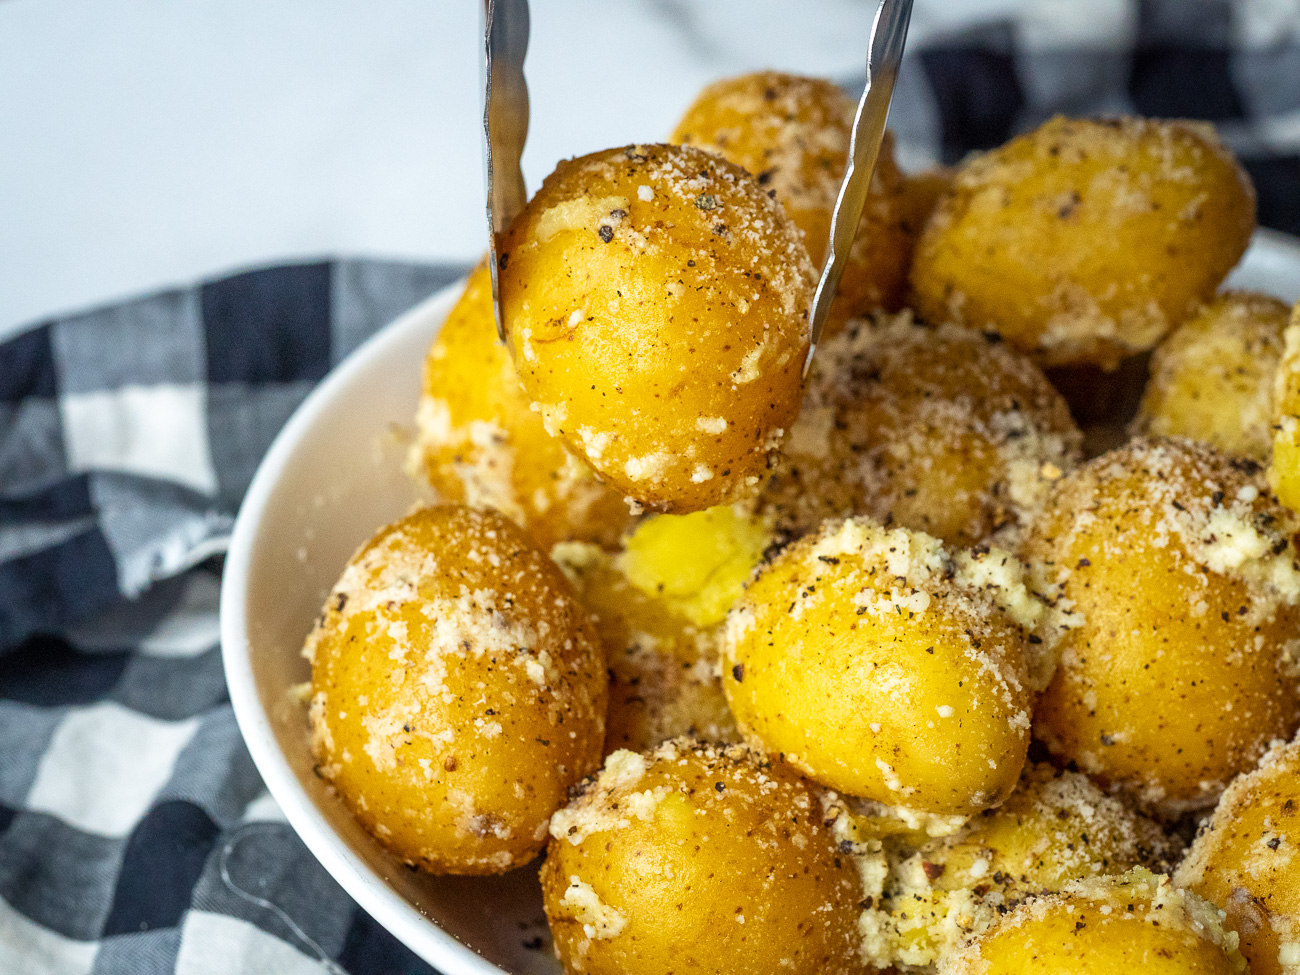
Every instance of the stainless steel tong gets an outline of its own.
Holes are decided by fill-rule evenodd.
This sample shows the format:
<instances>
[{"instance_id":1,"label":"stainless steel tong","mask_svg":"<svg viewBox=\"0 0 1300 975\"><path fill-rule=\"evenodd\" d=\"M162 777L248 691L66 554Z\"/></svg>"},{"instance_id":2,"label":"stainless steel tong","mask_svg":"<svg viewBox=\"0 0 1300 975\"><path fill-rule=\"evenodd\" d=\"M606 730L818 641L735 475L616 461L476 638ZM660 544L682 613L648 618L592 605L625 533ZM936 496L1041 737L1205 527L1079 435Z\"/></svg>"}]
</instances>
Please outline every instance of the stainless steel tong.
<instances>
[{"instance_id":1,"label":"stainless steel tong","mask_svg":"<svg viewBox=\"0 0 1300 975\"><path fill-rule=\"evenodd\" d=\"M500 261L498 238L526 203L526 191L520 163L528 128L529 102L523 67L529 35L529 12L527 0L485 0L484 150L489 247L494 310L499 337L504 339L505 331L499 297L498 276ZM883 137L888 110L900 67L914 0L881 0L872 27L866 65L866 85L855 115L848 162L832 217L827 255L811 308L811 344L804 368L806 372L823 329L859 225Z\"/></svg>"}]
</instances>

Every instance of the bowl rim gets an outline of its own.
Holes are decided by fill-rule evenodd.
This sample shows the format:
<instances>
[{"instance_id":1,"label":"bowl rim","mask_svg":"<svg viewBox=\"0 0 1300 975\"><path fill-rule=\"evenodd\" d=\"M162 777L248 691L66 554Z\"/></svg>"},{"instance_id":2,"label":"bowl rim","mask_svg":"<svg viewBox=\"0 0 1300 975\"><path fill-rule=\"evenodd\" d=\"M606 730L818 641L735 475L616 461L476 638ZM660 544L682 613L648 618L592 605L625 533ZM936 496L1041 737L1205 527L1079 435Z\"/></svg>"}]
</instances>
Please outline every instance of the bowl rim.
<instances>
[{"instance_id":1,"label":"bowl rim","mask_svg":"<svg viewBox=\"0 0 1300 975\"><path fill-rule=\"evenodd\" d=\"M436 318L439 327L465 287L463 278L428 297L371 336L334 368L307 396L280 430L258 467L236 517L223 572L219 605L221 653L229 695L239 729L256 767L291 828L342 889L403 944L446 975L502 975L502 970L440 927L395 890L340 839L291 768L276 737L271 716L262 702L253 672L246 600L253 554L267 508L289 460L320 413L336 401L399 334Z\"/></svg>"}]
</instances>

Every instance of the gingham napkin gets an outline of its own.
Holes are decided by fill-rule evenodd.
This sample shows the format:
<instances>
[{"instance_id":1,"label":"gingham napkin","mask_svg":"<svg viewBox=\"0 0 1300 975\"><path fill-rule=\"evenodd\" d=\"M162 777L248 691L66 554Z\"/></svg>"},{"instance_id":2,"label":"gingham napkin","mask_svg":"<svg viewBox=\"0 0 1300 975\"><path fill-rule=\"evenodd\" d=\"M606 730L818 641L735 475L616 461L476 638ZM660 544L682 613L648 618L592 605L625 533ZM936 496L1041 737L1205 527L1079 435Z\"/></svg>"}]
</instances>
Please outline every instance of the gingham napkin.
<instances>
[{"instance_id":1,"label":"gingham napkin","mask_svg":"<svg viewBox=\"0 0 1300 975\"><path fill-rule=\"evenodd\" d=\"M313 973L415 973L429 970L353 905L294 837L264 790L238 735L221 674L216 619L221 550L251 473L276 431L317 380L365 337L464 269L344 260L259 270L40 324L0 347L0 973L242 975ZM968 151L993 146L1057 110L1078 114L1122 112L1212 119L1244 159L1257 185L1262 223L1300 233L1300 4L1271 0L1064 3L969 4L1012 12L928 35L909 55L891 119L906 156L958 159ZM1086 8L1121 25L1101 44L1085 30L1077 47L1062 48L1062 29L1043 42L1044 8L1055 8L1067 28Z\"/></svg>"}]
</instances>

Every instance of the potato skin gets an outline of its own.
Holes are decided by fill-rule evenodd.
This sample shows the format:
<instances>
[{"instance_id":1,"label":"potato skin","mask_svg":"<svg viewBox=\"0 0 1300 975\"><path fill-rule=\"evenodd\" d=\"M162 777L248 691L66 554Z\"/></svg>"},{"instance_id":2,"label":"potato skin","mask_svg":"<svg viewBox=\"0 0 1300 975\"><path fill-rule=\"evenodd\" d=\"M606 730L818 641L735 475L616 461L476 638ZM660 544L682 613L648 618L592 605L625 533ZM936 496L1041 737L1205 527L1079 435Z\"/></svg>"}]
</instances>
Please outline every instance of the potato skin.
<instances>
[{"instance_id":1,"label":"potato skin","mask_svg":"<svg viewBox=\"0 0 1300 975\"><path fill-rule=\"evenodd\" d=\"M949 554L935 538L901 529L886 530L865 518L833 523L791 546L762 568L728 618L723 638L723 687L740 728L820 783L844 793L929 813L969 815L1001 802L1013 790L1028 751L1031 700L1028 624L1041 607L1026 593L1016 560L996 549L981 556ZM998 603L1022 604L1019 622Z\"/></svg>"},{"instance_id":2,"label":"potato skin","mask_svg":"<svg viewBox=\"0 0 1300 975\"><path fill-rule=\"evenodd\" d=\"M632 520L622 494L601 483L588 466L546 431L539 414L533 411L505 346L497 340L492 308L490 278L486 264L480 264L469 276L464 291L439 330L425 360L422 393L417 415L417 438L408 461L411 469L433 487L442 500L496 509L521 526L544 552L557 542L575 540L613 548Z\"/></svg>"},{"instance_id":3,"label":"potato skin","mask_svg":"<svg viewBox=\"0 0 1300 975\"><path fill-rule=\"evenodd\" d=\"M1237 935L1223 929L1217 910L1196 896L1173 885L1169 879L1137 867L1125 875L1077 882L1063 892L1022 905L961 950L939 961L938 975L1020 975L1037 971L1057 975L1211 975L1245 975L1246 964L1237 948Z\"/></svg>"},{"instance_id":4,"label":"potato skin","mask_svg":"<svg viewBox=\"0 0 1300 975\"><path fill-rule=\"evenodd\" d=\"M1274 381L1283 348L1282 334L1288 323L1289 308L1278 299L1258 293L1226 292L1206 305L1164 339L1152 357L1150 375L1134 425L1135 433L1165 436L1183 436L1209 443L1220 450L1266 462L1270 455Z\"/></svg>"},{"instance_id":5,"label":"potato skin","mask_svg":"<svg viewBox=\"0 0 1300 975\"><path fill-rule=\"evenodd\" d=\"M566 790L600 763L608 685L602 649L591 620L560 571L499 513L450 505L424 508L383 529L354 556L330 596L303 652L312 662L311 737L320 772L363 825L400 859L431 873L497 874L531 860L545 845L547 819L563 803Z\"/></svg>"},{"instance_id":6,"label":"potato skin","mask_svg":"<svg viewBox=\"0 0 1300 975\"><path fill-rule=\"evenodd\" d=\"M765 975L775 970L798 975L857 973L864 969L858 953L857 918L863 888L851 857L842 853L817 793L778 760L769 760L741 746L721 748L678 739L645 756L623 751L610 756L603 770L551 824L552 839L541 875L545 907L558 955L567 971L606 975Z\"/></svg>"},{"instance_id":7,"label":"potato skin","mask_svg":"<svg viewBox=\"0 0 1300 975\"><path fill-rule=\"evenodd\" d=\"M1163 870L1182 849L1177 841L1166 837L1157 824L1135 813L1077 772L1062 771L1044 763L1028 765L1016 789L1003 805L983 812L952 834L933 838L898 836L885 840L891 865L890 879L867 923L882 936L877 940L885 949L876 964L931 965L963 939L982 932L1019 903L1043 893L1059 891L1074 881L1120 873L1136 865Z\"/></svg>"},{"instance_id":8,"label":"potato skin","mask_svg":"<svg viewBox=\"0 0 1300 975\"><path fill-rule=\"evenodd\" d=\"M825 257L832 213L847 161L854 104L842 90L827 80L768 71L728 78L707 86L685 112L669 141L697 146L719 154L753 173L783 206L799 230L814 266L820 269ZM833 335L849 319L877 309L896 311L902 307L907 271L915 234L908 225L904 196L905 179L894 159L892 134L886 132L857 234L823 336Z\"/></svg>"},{"instance_id":9,"label":"potato skin","mask_svg":"<svg viewBox=\"0 0 1300 975\"><path fill-rule=\"evenodd\" d=\"M774 515L778 528L800 536L828 518L861 515L931 534L952 545L1015 544L1058 478L1078 464L1081 437L1062 398L1028 358L998 342L957 326L922 327L907 314L855 321L844 332L821 344L808 379L803 408L783 446L782 461L763 492L761 507Z\"/></svg>"},{"instance_id":10,"label":"potato skin","mask_svg":"<svg viewBox=\"0 0 1300 975\"><path fill-rule=\"evenodd\" d=\"M748 173L715 155L693 147L645 145L609 150L561 163L511 226L504 243L500 287L513 359L527 394L538 404L547 429L584 457L608 483L651 510L684 513L753 495L781 436L798 413L814 273L795 227Z\"/></svg>"},{"instance_id":11,"label":"potato skin","mask_svg":"<svg viewBox=\"0 0 1300 975\"><path fill-rule=\"evenodd\" d=\"M1211 819L1202 828L1174 879L1227 912L1227 924L1241 936L1241 951L1249 961L1253 975L1296 975L1300 970L1300 740L1272 749L1258 769L1236 779L1226 790Z\"/></svg>"},{"instance_id":12,"label":"potato skin","mask_svg":"<svg viewBox=\"0 0 1300 975\"><path fill-rule=\"evenodd\" d=\"M1232 777L1254 766L1273 738L1289 737L1300 723L1300 678L1295 657L1300 578L1288 515L1263 488L1258 465L1243 459L1231 459L1191 440L1141 440L1096 459L1062 480L1027 539L1023 554L1056 579L1084 622L1061 640L1061 664L1035 712L1035 729L1054 754L1132 796L1151 813L1171 817L1212 804Z\"/></svg>"},{"instance_id":13,"label":"potato skin","mask_svg":"<svg viewBox=\"0 0 1300 975\"><path fill-rule=\"evenodd\" d=\"M910 275L916 310L927 321L954 321L981 330L993 330L1046 365L1093 363L1112 368L1124 357L1150 348L1188 315L1196 303L1208 300L1244 251L1255 226L1255 196L1248 177L1206 125L1131 118L1091 121L1054 117L1038 129L961 165L951 192L941 200L920 237Z\"/></svg>"}]
</instances>

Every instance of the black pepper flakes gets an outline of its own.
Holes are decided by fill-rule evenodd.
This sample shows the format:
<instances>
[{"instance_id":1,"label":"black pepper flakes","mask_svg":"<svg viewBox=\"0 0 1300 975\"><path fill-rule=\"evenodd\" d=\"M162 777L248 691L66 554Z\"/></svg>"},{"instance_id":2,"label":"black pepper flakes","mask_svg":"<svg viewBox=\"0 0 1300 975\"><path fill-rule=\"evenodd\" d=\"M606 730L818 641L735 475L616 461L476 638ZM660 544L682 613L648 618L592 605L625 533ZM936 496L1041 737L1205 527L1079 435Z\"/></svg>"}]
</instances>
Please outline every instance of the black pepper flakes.
<instances>
[{"instance_id":1,"label":"black pepper flakes","mask_svg":"<svg viewBox=\"0 0 1300 975\"><path fill-rule=\"evenodd\" d=\"M597 233L602 242L606 243L610 243L614 236L614 231L611 225L606 224L602 224L598 229Z\"/></svg>"},{"instance_id":2,"label":"black pepper flakes","mask_svg":"<svg viewBox=\"0 0 1300 975\"><path fill-rule=\"evenodd\" d=\"M695 205L702 211L709 211L715 209L718 205L715 195L709 194L700 194L695 201Z\"/></svg>"},{"instance_id":3,"label":"black pepper flakes","mask_svg":"<svg viewBox=\"0 0 1300 975\"><path fill-rule=\"evenodd\" d=\"M737 683L743 682L745 671L745 667L743 663L736 663L732 669L732 676Z\"/></svg>"}]
</instances>

